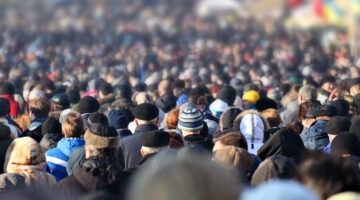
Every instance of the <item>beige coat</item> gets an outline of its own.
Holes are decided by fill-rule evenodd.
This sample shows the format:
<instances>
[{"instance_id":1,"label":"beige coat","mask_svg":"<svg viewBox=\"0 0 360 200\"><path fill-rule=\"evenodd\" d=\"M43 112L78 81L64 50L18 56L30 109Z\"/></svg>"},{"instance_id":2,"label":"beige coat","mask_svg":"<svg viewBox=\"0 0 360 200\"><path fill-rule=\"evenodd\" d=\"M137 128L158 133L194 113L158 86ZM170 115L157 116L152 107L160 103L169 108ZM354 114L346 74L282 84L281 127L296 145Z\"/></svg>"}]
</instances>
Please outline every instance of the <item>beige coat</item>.
<instances>
[{"instance_id":1,"label":"beige coat","mask_svg":"<svg viewBox=\"0 0 360 200\"><path fill-rule=\"evenodd\" d=\"M4 166L4 171L8 173L17 173L25 177L25 184L27 188L38 189L42 191L49 191L56 182L56 179L51 174L44 172L44 169L46 164L45 155L40 145L36 141L29 137L22 137L14 140L10 145L7 151Z\"/></svg>"}]
</instances>

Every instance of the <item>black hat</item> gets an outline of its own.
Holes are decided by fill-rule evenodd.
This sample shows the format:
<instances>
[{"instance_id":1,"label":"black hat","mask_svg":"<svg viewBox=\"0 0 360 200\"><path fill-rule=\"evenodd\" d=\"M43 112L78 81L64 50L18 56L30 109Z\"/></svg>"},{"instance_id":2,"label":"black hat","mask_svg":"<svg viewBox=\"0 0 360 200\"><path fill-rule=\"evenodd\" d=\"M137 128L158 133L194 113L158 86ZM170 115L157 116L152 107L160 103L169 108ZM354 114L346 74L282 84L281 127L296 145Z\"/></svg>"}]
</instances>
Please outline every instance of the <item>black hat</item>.
<instances>
[{"instance_id":1,"label":"black hat","mask_svg":"<svg viewBox=\"0 0 360 200\"><path fill-rule=\"evenodd\" d=\"M316 118L316 114L320 107L320 105L318 104L312 104L307 108L306 109L306 113L305 117L309 119L314 119Z\"/></svg>"},{"instance_id":2,"label":"black hat","mask_svg":"<svg viewBox=\"0 0 360 200\"><path fill-rule=\"evenodd\" d=\"M57 133L61 133L62 132L62 128L60 122L56 119L53 117L49 117L48 119L43 122L41 128L42 126L42 135L44 135L48 133L53 133L53 134Z\"/></svg>"},{"instance_id":3,"label":"black hat","mask_svg":"<svg viewBox=\"0 0 360 200\"><path fill-rule=\"evenodd\" d=\"M60 94L56 94L51 98L51 102L54 102L52 103L57 104L63 107L64 109L69 107L70 106L70 102L68 97L66 93L58 93Z\"/></svg>"},{"instance_id":4,"label":"black hat","mask_svg":"<svg viewBox=\"0 0 360 200\"><path fill-rule=\"evenodd\" d=\"M315 117L324 116L329 116L331 117L336 115L337 114L337 110L334 106L328 105L321 105L319 109L315 112Z\"/></svg>"},{"instance_id":5,"label":"black hat","mask_svg":"<svg viewBox=\"0 0 360 200\"><path fill-rule=\"evenodd\" d=\"M331 154L341 156L344 154L349 154L353 156L360 156L360 142L355 134L350 132L341 132L343 133L339 133L334 139L331 144Z\"/></svg>"},{"instance_id":6,"label":"black hat","mask_svg":"<svg viewBox=\"0 0 360 200\"><path fill-rule=\"evenodd\" d=\"M152 131L144 132L143 133L141 136L141 142L142 146L149 147L156 147L156 148L168 146L170 141L170 137L168 133L164 131L156 130Z\"/></svg>"},{"instance_id":7,"label":"black hat","mask_svg":"<svg viewBox=\"0 0 360 200\"><path fill-rule=\"evenodd\" d=\"M127 116L126 113L120 110L111 109L108 115L109 125L112 126L117 129L123 129L128 127L129 121Z\"/></svg>"},{"instance_id":8,"label":"black hat","mask_svg":"<svg viewBox=\"0 0 360 200\"><path fill-rule=\"evenodd\" d=\"M222 87L217 94L216 98L221 100L225 102L229 105L233 105L234 102L236 97L236 92L234 88L230 86L225 85L225 86Z\"/></svg>"},{"instance_id":9,"label":"black hat","mask_svg":"<svg viewBox=\"0 0 360 200\"><path fill-rule=\"evenodd\" d=\"M349 102L345 101L347 100L342 99L338 99L333 101L329 104L332 106L336 108L337 110L337 114L335 115L342 116L347 116L349 113L350 107Z\"/></svg>"},{"instance_id":10,"label":"black hat","mask_svg":"<svg viewBox=\"0 0 360 200\"><path fill-rule=\"evenodd\" d=\"M360 116L354 116L352 119L352 121L349 131L355 133L360 141Z\"/></svg>"},{"instance_id":11,"label":"black hat","mask_svg":"<svg viewBox=\"0 0 360 200\"><path fill-rule=\"evenodd\" d=\"M331 118L326 125L325 130L325 132L332 135L336 135L340 133L341 132L349 131L351 124L351 120L349 117L341 116L335 116Z\"/></svg>"},{"instance_id":12,"label":"black hat","mask_svg":"<svg viewBox=\"0 0 360 200\"><path fill-rule=\"evenodd\" d=\"M78 110L79 108L79 113L82 114L87 113L91 113L95 112L99 110L100 106L99 102L93 97L89 96L87 96L83 98L79 101Z\"/></svg>"},{"instance_id":13,"label":"black hat","mask_svg":"<svg viewBox=\"0 0 360 200\"><path fill-rule=\"evenodd\" d=\"M12 95L15 94L15 88L13 84L9 82L6 82L2 84L0 88L0 94L8 94Z\"/></svg>"},{"instance_id":14,"label":"black hat","mask_svg":"<svg viewBox=\"0 0 360 200\"><path fill-rule=\"evenodd\" d=\"M132 113L136 119L148 121L154 119L158 116L159 112L159 110L154 104L148 103L143 103L139 105L132 109Z\"/></svg>"},{"instance_id":15,"label":"black hat","mask_svg":"<svg viewBox=\"0 0 360 200\"><path fill-rule=\"evenodd\" d=\"M176 107L176 105L177 97L176 97L173 95L166 95L159 97L160 98L156 101L156 105L166 113L168 112L172 109Z\"/></svg>"},{"instance_id":16,"label":"black hat","mask_svg":"<svg viewBox=\"0 0 360 200\"><path fill-rule=\"evenodd\" d=\"M4 116L10 113L10 103L9 103L8 99L4 98L0 98L0 116Z\"/></svg>"}]
</instances>

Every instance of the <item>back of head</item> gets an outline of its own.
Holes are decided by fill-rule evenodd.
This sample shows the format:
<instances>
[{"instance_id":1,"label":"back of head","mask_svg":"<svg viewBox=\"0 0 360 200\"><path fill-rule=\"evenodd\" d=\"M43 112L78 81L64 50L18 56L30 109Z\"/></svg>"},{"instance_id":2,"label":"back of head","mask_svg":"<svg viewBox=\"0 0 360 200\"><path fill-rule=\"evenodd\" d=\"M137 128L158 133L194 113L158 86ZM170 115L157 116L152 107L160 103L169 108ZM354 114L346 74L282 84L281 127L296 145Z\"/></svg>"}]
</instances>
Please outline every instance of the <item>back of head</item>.
<instances>
[{"instance_id":1,"label":"back of head","mask_svg":"<svg viewBox=\"0 0 360 200\"><path fill-rule=\"evenodd\" d=\"M61 133L62 132L62 128L61 125L58 120L53 117L50 117L42 123L42 135L44 135L48 133L53 133L53 134L57 133Z\"/></svg>"},{"instance_id":2,"label":"back of head","mask_svg":"<svg viewBox=\"0 0 360 200\"><path fill-rule=\"evenodd\" d=\"M233 123L237 115L241 113L241 109L240 109L236 107L230 107L225 110L220 117L219 124L221 131L225 131L225 130L233 128Z\"/></svg>"},{"instance_id":3,"label":"back of head","mask_svg":"<svg viewBox=\"0 0 360 200\"><path fill-rule=\"evenodd\" d=\"M236 97L236 92L234 88L230 86L226 85L222 87L217 94L216 98L221 100L225 102L230 106L233 105L234 102Z\"/></svg>"},{"instance_id":4,"label":"back of head","mask_svg":"<svg viewBox=\"0 0 360 200\"><path fill-rule=\"evenodd\" d=\"M31 100L30 100L29 104L29 108L32 114L36 117L44 117L48 116L49 112L50 112L51 106L50 100L44 97L37 97Z\"/></svg>"},{"instance_id":5,"label":"back of head","mask_svg":"<svg viewBox=\"0 0 360 200\"><path fill-rule=\"evenodd\" d=\"M129 199L134 200L146 199L151 200L166 200L170 199L175 200L210 200L237 199L239 185L237 185L234 177L230 176L230 173L225 169L211 162L209 157L202 155L194 154L194 152L188 151L181 151L168 153L166 150L162 155L158 154L153 160L145 165L134 178L130 188ZM177 187L173 187L175 183Z\"/></svg>"},{"instance_id":6,"label":"back of head","mask_svg":"<svg viewBox=\"0 0 360 200\"><path fill-rule=\"evenodd\" d=\"M5 94L14 95L15 93L15 88L13 84L9 82L4 82L6 83L1 84L0 90L0 94Z\"/></svg>"},{"instance_id":7,"label":"back of head","mask_svg":"<svg viewBox=\"0 0 360 200\"><path fill-rule=\"evenodd\" d=\"M117 129L124 129L128 127L129 121L127 116L125 112L121 111L122 110L111 109L109 112L108 117L109 125L112 126Z\"/></svg>"},{"instance_id":8,"label":"back of head","mask_svg":"<svg viewBox=\"0 0 360 200\"><path fill-rule=\"evenodd\" d=\"M349 117L341 116L335 116L331 118L326 125L325 130L326 133L332 135L337 135L342 132L349 131L351 124L351 120Z\"/></svg>"},{"instance_id":9,"label":"back of head","mask_svg":"<svg viewBox=\"0 0 360 200\"><path fill-rule=\"evenodd\" d=\"M62 124L62 130L64 135L69 138L72 137L79 138L82 134L84 130L84 122L82 117L79 113L75 112L70 112L65 118Z\"/></svg>"},{"instance_id":10,"label":"back of head","mask_svg":"<svg viewBox=\"0 0 360 200\"><path fill-rule=\"evenodd\" d=\"M79 101L79 108L78 106L79 112L80 114L91 113L95 112L99 110L100 106L99 102L93 97L89 96L87 96L83 98Z\"/></svg>"},{"instance_id":11,"label":"back of head","mask_svg":"<svg viewBox=\"0 0 360 200\"><path fill-rule=\"evenodd\" d=\"M345 191L359 191L360 187L360 170L358 166L352 162L348 160L337 157L333 157L324 153L320 152L312 152L307 155L303 161L299 166L298 174L297 179L305 185L314 190L322 199L326 199L334 194Z\"/></svg>"},{"instance_id":12,"label":"back of head","mask_svg":"<svg viewBox=\"0 0 360 200\"><path fill-rule=\"evenodd\" d=\"M306 86L302 86L299 90L298 96L301 97L302 102L298 102L301 103L307 101L316 101L317 97L317 92L316 88L310 85L304 85Z\"/></svg>"},{"instance_id":13,"label":"back of head","mask_svg":"<svg viewBox=\"0 0 360 200\"><path fill-rule=\"evenodd\" d=\"M342 157L355 156L360 157L360 142L356 135L356 134L349 132L341 132L336 136L332 142L331 147L331 154L337 156L344 156Z\"/></svg>"},{"instance_id":14,"label":"back of head","mask_svg":"<svg viewBox=\"0 0 360 200\"><path fill-rule=\"evenodd\" d=\"M68 108L69 108L70 104L70 101L66 93L58 93L60 94L56 94L51 98L51 102L55 104L61 108L61 110Z\"/></svg>"},{"instance_id":15,"label":"back of head","mask_svg":"<svg viewBox=\"0 0 360 200\"><path fill-rule=\"evenodd\" d=\"M180 109L179 119L178 124L178 128L183 131L197 131L202 129L203 127L203 117L200 111L195 107L191 105L190 105L182 110Z\"/></svg>"},{"instance_id":16,"label":"back of head","mask_svg":"<svg viewBox=\"0 0 360 200\"><path fill-rule=\"evenodd\" d=\"M180 110L177 106L176 108L171 110L167 113L166 120L166 127L169 129L176 129L178 122L179 114Z\"/></svg>"},{"instance_id":17,"label":"back of head","mask_svg":"<svg viewBox=\"0 0 360 200\"><path fill-rule=\"evenodd\" d=\"M8 115L10 112L10 104L8 100L9 99L4 98L0 98L0 117L2 117Z\"/></svg>"},{"instance_id":18,"label":"back of head","mask_svg":"<svg viewBox=\"0 0 360 200\"><path fill-rule=\"evenodd\" d=\"M343 99L337 99L333 101L329 104L334 107L335 107L337 111L336 115L339 116L348 116L350 108L350 103Z\"/></svg>"},{"instance_id":19,"label":"back of head","mask_svg":"<svg viewBox=\"0 0 360 200\"><path fill-rule=\"evenodd\" d=\"M270 108L268 109L267 109L261 112L261 114L268 122L271 128L272 127L278 127L281 123L281 119L279 114L276 109Z\"/></svg>"}]
</instances>

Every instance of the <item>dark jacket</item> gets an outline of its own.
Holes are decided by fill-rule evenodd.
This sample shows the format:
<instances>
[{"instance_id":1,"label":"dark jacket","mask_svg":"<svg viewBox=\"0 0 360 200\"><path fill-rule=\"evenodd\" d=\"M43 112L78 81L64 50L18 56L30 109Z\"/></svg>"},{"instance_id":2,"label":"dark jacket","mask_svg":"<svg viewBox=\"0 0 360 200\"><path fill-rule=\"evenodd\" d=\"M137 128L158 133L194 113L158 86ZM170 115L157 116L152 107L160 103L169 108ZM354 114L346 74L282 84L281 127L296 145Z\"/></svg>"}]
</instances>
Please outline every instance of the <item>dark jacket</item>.
<instances>
[{"instance_id":1,"label":"dark jacket","mask_svg":"<svg viewBox=\"0 0 360 200\"><path fill-rule=\"evenodd\" d=\"M141 137L142 133L146 131L156 130L159 128L155 125L151 124L147 124L143 125L140 125L136 127L134 134L126 137L121 140L120 143L119 154L121 154L118 158L119 160L124 159L124 169L126 169L133 168L137 166L142 157L140 150L141 148Z\"/></svg>"},{"instance_id":2,"label":"dark jacket","mask_svg":"<svg viewBox=\"0 0 360 200\"><path fill-rule=\"evenodd\" d=\"M43 136L42 133L42 123L48 118L46 117L40 117L42 118L37 118L33 120L29 126L21 135L21 137L28 136L32 138L39 143L40 143L41 140Z\"/></svg>"},{"instance_id":3,"label":"dark jacket","mask_svg":"<svg viewBox=\"0 0 360 200\"><path fill-rule=\"evenodd\" d=\"M10 136L10 132L9 128L5 125L0 124L0 131L1 129L0 136L0 173L3 173L4 171L4 165L6 153L9 146L13 140ZM4 131L7 130L9 131Z\"/></svg>"},{"instance_id":4,"label":"dark jacket","mask_svg":"<svg viewBox=\"0 0 360 200\"><path fill-rule=\"evenodd\" d=\"M327 134L325 131L326 124L328 123L328 120L317 120L312 124L311 124L310 128L300 134L302 140L306 148L313 150L323 150L327 145L330 142Z\"/></svg>"},{"instance_id":5,"label":"dark jacket","mask_svg":"<svg viewBox=\"0 0 360 200\"><path fill-rule=\"evenodd\" d=\"M46 152L46 151L56 147L58 142L59 141L65 136L60 133L46 133L43 137L40 142L41 147L45 150L43 151Z\"/></svg>"},{"instance_id":6,"label":"dark jacket","mask_svg":"<svg viewBox=\"0 0 360 200\"><path fill-rule=\"evenodd\" d=\"M81 166L77 167L74 172L73 176L67 177L58 183L58 189L57 193L60 199L78 199L83 196L92 192L102 190L114 195L123 198L118 198L123 200L125 191L129 176L129 174L121 171L118 165L118 163L113 160L99 159L88 159L83 162Z\"/></svg>"},{"instance_id":7,"label":"dark jacket","mask_svg":"<svg viewBox=\"0 0 360 200\"><path fill-rule=\"evenodd\" d=\"M297 163L298 159L299 161L300 155L305 148L303 143L299 135L291 129L289 128L281 128L272 135L263 145L257 152L257 154L260 158L260 159L264 160L269 157L276 155L281 155L293 158Z\"/></svg>"}]
</instances>

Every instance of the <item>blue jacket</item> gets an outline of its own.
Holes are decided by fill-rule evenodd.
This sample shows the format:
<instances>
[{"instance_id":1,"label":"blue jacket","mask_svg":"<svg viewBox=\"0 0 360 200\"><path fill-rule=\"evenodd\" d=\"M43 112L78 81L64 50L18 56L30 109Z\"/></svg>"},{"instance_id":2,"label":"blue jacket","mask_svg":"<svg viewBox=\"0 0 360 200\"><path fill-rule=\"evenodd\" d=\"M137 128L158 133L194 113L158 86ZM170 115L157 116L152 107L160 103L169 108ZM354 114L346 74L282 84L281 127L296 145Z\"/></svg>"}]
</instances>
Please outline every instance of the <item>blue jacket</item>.
<instances>
[{"instance_id":1,"label":"blue jacket","mask_svg":"<svg viewBox=\"0 0 360 200\"><path fill-rule=\"evenodd\" d=\"M330 142L327 134L325 131L325 127L328 122L328 120L316 120L310 127L310 128L301 133L300 136L306 148L314 150L323 150L328 144Z\"/></svg>"},{"instance_id":2,"label":"blue jacket","mask_svg":"<svg viewBox=\"0 0 360 200\"><path fill-rule=\"evenodd\" d=\"M81 138L63 138L58 142L57 147L53 148L49 150L45 153L46 159L46 164L45 171L54 175L58 183L61 179L67 177L67 172L66 170L67 162L73 150L85 144L85 141Z\"/></svg>"}]
</instances>

